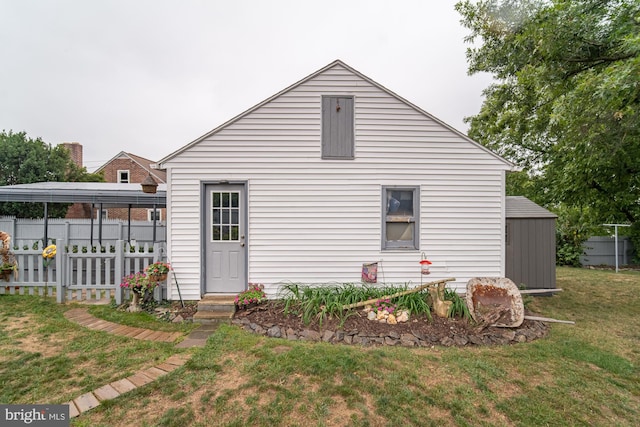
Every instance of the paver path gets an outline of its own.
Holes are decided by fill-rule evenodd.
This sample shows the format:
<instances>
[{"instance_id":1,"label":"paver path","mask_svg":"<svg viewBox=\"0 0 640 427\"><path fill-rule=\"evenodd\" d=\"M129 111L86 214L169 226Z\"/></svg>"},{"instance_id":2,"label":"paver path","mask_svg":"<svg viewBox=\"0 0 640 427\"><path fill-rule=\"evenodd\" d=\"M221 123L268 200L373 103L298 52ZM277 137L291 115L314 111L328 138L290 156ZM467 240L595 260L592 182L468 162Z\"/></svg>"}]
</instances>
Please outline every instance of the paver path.
<instances>
[{"instance_id":1,"label":"paver path","mask_svg":"<svg viewBox=\"0 0 640 427\"><path fill-rule=\"evenodd\" d=\"M189 360L192 354L177 354L170 357L161 364L141 370L126 378L116 381L84 394L67 403L69 407L69 414L72 419L80 414L96 407L103 401L115 398L122 394L153 381L183 365ZM87 308L78 308L65 311L65 318L93 330L97 330L137 339L164 342L174 342L184 334L177 332L163 332L121 325L97 318L88 313ZM204 346L207 338L213 331L212 329L196 329L183 341L175 346L181 348L196 346Z\"/></svg>"}]
</instances>

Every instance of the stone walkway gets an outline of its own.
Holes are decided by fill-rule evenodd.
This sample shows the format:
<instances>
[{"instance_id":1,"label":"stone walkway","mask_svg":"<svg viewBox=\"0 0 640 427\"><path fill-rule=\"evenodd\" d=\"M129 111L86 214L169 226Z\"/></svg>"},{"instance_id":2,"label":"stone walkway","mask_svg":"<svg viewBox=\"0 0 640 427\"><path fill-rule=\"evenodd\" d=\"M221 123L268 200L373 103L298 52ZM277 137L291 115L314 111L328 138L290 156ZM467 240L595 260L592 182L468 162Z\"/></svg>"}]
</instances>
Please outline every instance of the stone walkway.
<instances>
[{"instance_id":1,"label":"stone walkway","mask_svg":"<svg viewBox=\"0 0 640 427\"><path fill-rule=\"evenodd\" d=\"M120 395L151 382L169 373L183 365L190 359L191 354L178 354L170 357L161 364L141 370L126 378L116 381L84 394L68 402L70 418L74 418L83 413L98 406L103 401L113 399ZM65 314L66 318L87 328L136 339L161 342L174 342L184 334L178 332L169 332L155 331L141 328L126 326L99 319L89 314L86 308L69 309ZM193 331L182 341L175 348L203 347L209 335L213 333L215 328L203 326Z\"/></svg>"}]
</instances>

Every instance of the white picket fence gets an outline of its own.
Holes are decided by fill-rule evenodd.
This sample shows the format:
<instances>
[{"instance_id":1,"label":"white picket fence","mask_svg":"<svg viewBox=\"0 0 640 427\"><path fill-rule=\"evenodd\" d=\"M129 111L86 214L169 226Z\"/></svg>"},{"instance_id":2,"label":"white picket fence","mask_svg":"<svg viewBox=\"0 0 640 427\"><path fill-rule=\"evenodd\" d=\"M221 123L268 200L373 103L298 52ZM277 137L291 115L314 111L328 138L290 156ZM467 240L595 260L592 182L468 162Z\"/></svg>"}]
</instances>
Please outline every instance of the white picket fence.
<instances>
[{"instance_id":1,"label":"white picket fence","mask_svg":"<svg viewBox=\"0 0 640 427\"><path fill-rule=\"evenodd\" d=\"M56 296L57 302L74 301L88 301L114 298L117 305L131 297L128 289L121 288L120 284L124 276L140 271L153 262L165 260L166 249L164 243L132 247L122 239L109 246L88 246L81 242L76 241L68 243L63 239L59 239L55 242L57 249L57 255L48 265L42 256L43 244L38 240L12 242L13 252L18 265L17 278L12 274L7 282L0 282L0 294L20 294ZM155 288L155 298L160 302L166 295L166 284Z\"/></svg>"}]
</instances>

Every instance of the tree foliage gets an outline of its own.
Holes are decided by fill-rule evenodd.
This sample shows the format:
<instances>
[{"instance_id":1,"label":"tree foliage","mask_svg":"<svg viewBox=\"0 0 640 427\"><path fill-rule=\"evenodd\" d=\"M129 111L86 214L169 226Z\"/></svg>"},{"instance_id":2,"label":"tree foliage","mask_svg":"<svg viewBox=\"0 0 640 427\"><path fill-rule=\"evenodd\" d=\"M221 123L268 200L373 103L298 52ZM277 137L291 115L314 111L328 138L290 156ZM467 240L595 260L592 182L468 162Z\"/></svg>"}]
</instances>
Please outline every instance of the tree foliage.
<instances>
[{"instance_id":1,"label":"tree foliage","mask_svg":"<svg viewBox=\"0 0 640 427\"><path fill-rule=\"evenodd\" d=\"M478 115L468 118L471 137L507 158L524 167L531 181L522 176L509 178L513 188L525 188L534 193L537 201L549 206L563 204L575 208L589 207L598 221L638 221L640 217L640 3L636 0L583 0L577 1L489 0L460 2L455 6L462 16L462 22L471 32L466 41L477 43L467 51L470 73L487 72L495 76L495 83L485 90L485 101Z\"/></svg>"},{"instance_id":2,"label":"tree foliage","mask_svg":"<svg viewBox=\"0 0 640 427\"><path fill-rule=\"evenodd\" d=\"M38 138L33 139L28 137L25 132L1 131L0 136L0 151L2 158L0 162L0 186L52 181L83 182L95 182L104 180L101 175L87 173L86 168L77 166L71 159L68 149L60 145L53 147ZM37 218L43 216L43 205L38 203L5 202L0 204L0 215L11 215L27 218ZM51 204L48 208L49 217L64 217L69 204Z\"/></svg>"}]
</instances>

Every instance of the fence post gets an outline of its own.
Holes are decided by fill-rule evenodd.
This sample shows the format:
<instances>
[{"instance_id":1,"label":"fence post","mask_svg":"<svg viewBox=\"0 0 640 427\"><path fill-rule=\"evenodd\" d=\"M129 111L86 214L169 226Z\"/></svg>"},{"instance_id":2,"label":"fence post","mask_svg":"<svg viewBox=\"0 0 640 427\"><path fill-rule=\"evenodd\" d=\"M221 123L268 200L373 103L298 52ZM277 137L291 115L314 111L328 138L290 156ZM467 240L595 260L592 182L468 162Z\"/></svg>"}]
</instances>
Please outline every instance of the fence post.
<instances>
[{"instance_id":1,"label":"fence post","mask_svg":"<svg viewBox=\"0 0 640 427\"><path fill-rule=\"evenodd\" d=\"M58 239L56 247L57 248L56 253L56 297L57 303L64 303L65 299L64 286L66 279L66 272L64 267L67 261L68 255L65 249L65 239Z\"/></svg>"},{"instance_id":2,"label":"fence post","mask_svg":"<svg viewBox=\"0 0 640 427\"><path fill-rule=\"evenodd\" d=\"M115 250L115 276L114 280L116 285L115 294L116 305L121 305L123 298L123 290L118 281L123 277L124 267L124 240L117 240Z\"/></svg>"}]
</instances>

